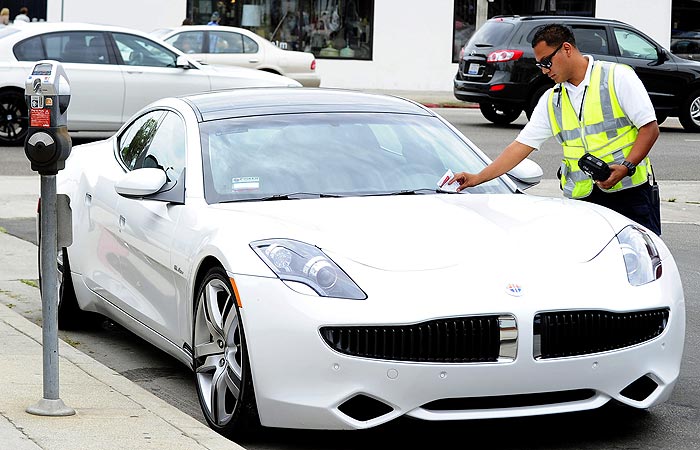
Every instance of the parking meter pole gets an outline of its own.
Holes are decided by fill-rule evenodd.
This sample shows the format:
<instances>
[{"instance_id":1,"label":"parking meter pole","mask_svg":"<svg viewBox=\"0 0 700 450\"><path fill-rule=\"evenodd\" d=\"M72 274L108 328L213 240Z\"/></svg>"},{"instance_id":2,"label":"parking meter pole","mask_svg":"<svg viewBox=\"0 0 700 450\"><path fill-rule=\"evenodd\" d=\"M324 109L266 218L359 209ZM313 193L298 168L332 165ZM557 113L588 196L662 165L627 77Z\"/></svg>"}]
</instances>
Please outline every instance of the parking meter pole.
<instances>
[{"instance_id":1,"label":"parking meter pole","mask_svg":"<svg viewBox=\"0 0 700 450\"><path fill-rule=\"evenodd\" d=\"M40 217L41 236L40 245L42 309L43 371L43 398L37 403L27 408L28 413L46 416L66 416L75 414L74 410L66 406L59 397L59 366L57 317L58 291L56 264L57 250L56 179L55 175L41 175L41 194Z\"/></svg>"},{"instance_id":2,"label":"parking meter pole","mask_svg":"<svg viewBox=\"0 0 700 450\"><path fill-rule=\"evenodd\" d=\"M46 416L67 416L75 414L75 410L66 406L59 396L58 314L57 251L58 237L56 173L65 166L65 159L70 155L71 143L67 130L66 111L70 98L70 87L60 62L47 60L36 64L26 82L25 96L29 109L30 126L25 143L25 152L31 163L31 168L41 174L40 235L40 261L42 309L43 369L43 398L25 410L31 414Z\"/></svg>"}]
</instances>

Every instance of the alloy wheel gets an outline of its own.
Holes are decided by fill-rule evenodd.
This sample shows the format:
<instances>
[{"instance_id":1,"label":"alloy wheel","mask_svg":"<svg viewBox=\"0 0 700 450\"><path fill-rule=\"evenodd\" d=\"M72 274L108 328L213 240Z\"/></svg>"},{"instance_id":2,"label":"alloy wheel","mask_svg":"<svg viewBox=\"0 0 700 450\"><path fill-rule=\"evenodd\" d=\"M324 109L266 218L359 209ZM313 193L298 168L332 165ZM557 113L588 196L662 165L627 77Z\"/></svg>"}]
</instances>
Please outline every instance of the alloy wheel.
<instances>
[{"instance_id":1,"label":"alloy wheel","mask_svg":"<svg viewBox=\"0 0 700 450\"><path fill-rule=\"evenodd\" d=\"M243 348L241 336L241 326L235 303L235 298L226 280L215 276L207 279L198 299L194 328L194 351L196 378L204 411L210 421L222 428L231 421L240 398L243 375Z\"/></svg>"}]
</instances>

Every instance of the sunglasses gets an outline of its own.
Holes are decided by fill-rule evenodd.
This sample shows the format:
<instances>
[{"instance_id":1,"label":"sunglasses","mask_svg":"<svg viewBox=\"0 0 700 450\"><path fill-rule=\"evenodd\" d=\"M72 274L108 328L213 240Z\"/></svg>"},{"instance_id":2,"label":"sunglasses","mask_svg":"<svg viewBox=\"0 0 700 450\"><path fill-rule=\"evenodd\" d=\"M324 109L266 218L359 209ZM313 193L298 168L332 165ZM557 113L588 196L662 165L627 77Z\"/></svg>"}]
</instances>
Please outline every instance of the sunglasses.
<instances>
[{"instance_id":1,"label":"sunglasses","mask_svg":"<svg viewBox=\"0 0 700 450\"><path fill-rule=\"evenodd\" d=\"M552 59L556 54L562 47L564 43L562 43L555 49L553 53L552 53L546 57L542 58L540 61L536 61L535 64L538 68L543 69L550 69L552 65Z\"/></svg>"}]
</instances>

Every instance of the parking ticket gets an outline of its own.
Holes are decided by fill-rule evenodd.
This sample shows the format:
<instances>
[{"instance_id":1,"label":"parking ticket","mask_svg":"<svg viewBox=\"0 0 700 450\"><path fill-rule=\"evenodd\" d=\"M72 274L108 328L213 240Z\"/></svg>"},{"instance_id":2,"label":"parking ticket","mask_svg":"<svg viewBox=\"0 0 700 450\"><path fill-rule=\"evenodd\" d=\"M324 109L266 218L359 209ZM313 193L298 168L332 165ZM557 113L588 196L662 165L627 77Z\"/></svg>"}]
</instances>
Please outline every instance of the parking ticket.
<instances>
[{"instance_id":1,"label":"parking ticket","mask_svg":"<svg viewBox=\"0 0 700 450\"><path fill-rule=\"evenodd\" d=\"M451 185L447 184L450 179L454 177L453 173L449 168L442 177L438 180L437 185L438 188L444 191L455 192L459 186L459 183L456 182Z\"/></svg>"}]
</instances>

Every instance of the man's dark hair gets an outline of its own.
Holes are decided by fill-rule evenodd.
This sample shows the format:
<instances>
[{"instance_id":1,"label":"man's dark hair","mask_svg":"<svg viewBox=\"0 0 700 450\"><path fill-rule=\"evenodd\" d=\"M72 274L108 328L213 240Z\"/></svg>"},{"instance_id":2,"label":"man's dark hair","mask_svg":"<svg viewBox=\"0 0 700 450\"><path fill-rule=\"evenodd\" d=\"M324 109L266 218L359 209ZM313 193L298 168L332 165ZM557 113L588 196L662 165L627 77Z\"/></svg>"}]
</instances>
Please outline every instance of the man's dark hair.
<instances>
[{"instance_id":1,"label":"man's dark hair","mask_svg":"<svg viewBox=\"0 0 700 450\"><path fill-rule=\"evenodd\" d=\"M538 28L532 39L532 47L534 48L539 42L544 41L549 47L557 47L563 43L566 42L576 47L575 37L572 30L567 26L559 24L547 24Z\"/></svg>"}]
</instances>

